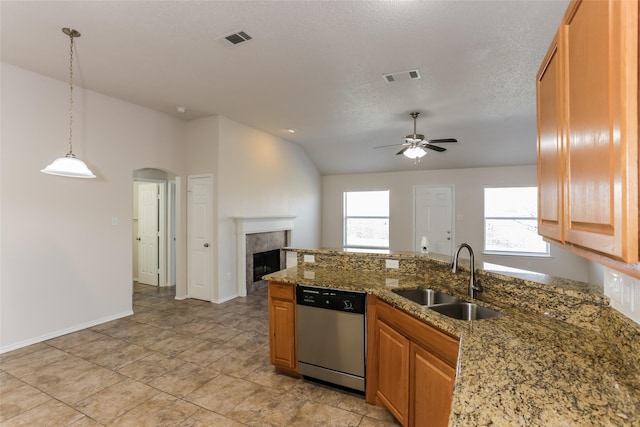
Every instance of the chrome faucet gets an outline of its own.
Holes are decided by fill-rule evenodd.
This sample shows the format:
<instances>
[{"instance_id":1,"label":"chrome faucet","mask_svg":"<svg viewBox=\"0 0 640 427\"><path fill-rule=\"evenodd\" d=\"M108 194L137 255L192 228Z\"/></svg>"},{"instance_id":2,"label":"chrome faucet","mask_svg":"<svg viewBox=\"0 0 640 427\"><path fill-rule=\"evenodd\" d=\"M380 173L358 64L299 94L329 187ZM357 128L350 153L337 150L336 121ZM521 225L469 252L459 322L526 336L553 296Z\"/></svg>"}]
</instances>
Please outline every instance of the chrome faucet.
<instances>
[{"instance_id":1,"label":"chrome faucet","mask_svg":"<svg viewBox=\"0 0 640 427\"><path fill-rule=\"evenodd\" d=\"M456 273L458 264L458 257L460 252L462 248L467 248L469 252L470 256L470 273L469 290L468 290L470 298L476 298L476 292L482 292L482 287L476 283L475 274L474 254L472 248L466 243L461 243L457 248L453 260L452 269L452 273Z\"/></svg>"}]
</instances>

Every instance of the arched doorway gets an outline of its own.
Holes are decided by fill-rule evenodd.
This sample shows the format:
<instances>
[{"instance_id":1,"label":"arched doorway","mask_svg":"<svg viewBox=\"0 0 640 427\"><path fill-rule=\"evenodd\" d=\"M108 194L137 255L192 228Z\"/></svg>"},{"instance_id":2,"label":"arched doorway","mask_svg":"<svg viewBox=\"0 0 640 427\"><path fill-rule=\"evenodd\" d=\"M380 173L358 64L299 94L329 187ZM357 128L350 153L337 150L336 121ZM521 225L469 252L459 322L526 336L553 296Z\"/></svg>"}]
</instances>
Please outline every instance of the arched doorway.
<instances>
[{"instance_id":1,"label":"arched doorway","mask_svg":"<svg viewBox=\"0 0 640 427\"><path fill-rule=\"evenodd\" d=\"M160 287L176 285L176 176L160 169L148 168L133 170L132 196L133 200L133 233L132 237L133 257L132 281Z\"/></svg>"}]
</instances>

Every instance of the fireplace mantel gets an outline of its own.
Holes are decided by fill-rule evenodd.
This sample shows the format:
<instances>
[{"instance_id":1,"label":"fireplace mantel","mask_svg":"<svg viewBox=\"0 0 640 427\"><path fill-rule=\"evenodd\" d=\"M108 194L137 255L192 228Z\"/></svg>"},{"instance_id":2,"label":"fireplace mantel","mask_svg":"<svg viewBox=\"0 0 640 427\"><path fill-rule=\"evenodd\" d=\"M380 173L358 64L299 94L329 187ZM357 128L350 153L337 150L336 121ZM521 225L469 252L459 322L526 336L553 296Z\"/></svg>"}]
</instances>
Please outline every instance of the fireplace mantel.
<instances>
[{"instance_id":1,"label":"fireplace mantel","mask_svg":"<svg viewBox=\"0 0 640 427\"><path fill-rule=\"evenodd\" d=\"M278 231L289 231L292 238L294 222L296 217L292 215L276 215L272 216L234 217L236 223L237 249L236 259L237 259L236 283L238 296L246 296L246 236L249 234Z\"/></svg>"}]
</instances>

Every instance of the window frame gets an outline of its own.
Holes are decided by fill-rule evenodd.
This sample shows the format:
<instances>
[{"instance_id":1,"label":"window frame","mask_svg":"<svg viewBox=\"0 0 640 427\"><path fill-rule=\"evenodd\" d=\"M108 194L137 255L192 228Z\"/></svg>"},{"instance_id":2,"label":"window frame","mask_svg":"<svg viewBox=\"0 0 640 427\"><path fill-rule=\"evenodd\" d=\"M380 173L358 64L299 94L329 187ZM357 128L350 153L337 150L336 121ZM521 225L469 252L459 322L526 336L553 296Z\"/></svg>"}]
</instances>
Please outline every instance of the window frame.
<instances>
[{"instance_id":1,"label":"window frame","mask_svg":"<svg viewBox=\"0 0 640 427\"><path fill-rule=\"evenodd\" d=\"M537 231L538 218L538 211L537 207L538 199L536 195L536 203L535 216L528 217L522 216L501 216L499 217L486 215L486 189L514 189L518 188L522 189L527 188L535 188L537 191L537 186L527 185L521 185L517 186L487 186L483 187L483 254L489 255L512 256L546 258L551 258L551 248L549 243L543 240L546 247L546 252L534 252L507 250L491 250L487 249L487 220L528 221L535 221ZM536 233L541 239L543 238L539 233Z\"/></svg>"},{"instance_id":2,"label":"window frame","mask_svg":"<svg viewBox=\"0 0 640 427\"><path fill-rule=\"evenodd\" d=\"M390 189L367 189L365 190L347 190L343 191L343 248L350 250L360 250L365 249L382 252L390 250ZM347 244L348 228L347 223L349 219L387 219L387 246L375 246ZM387 192L387 210L388 212L387 216L375 215L347 215L347 211L348 207L347 202L347 197L348 193L366 193L369 192Z\"/></svg>"}]
</instances>

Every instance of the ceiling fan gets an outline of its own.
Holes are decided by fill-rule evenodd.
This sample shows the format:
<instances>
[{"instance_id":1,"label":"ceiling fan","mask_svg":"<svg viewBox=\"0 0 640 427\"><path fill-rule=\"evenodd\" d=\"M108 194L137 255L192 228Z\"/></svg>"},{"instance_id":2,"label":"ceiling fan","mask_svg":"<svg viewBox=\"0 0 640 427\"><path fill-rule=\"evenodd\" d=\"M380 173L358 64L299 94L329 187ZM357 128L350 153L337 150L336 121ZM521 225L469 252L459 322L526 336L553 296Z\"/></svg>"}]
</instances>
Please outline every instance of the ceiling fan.
<instances>
[{"instance_id":1,"label":"ceiling fan","mask_svg":"<svg viewBox=\"0 0 640 427\"><path fill-rule=\"evenodd\" d=\"M424 135L416 133L416 120L420 113L418 112L413 112L409 114L413 118L414 124L414 129L413 134L407 135L405 138L405 142L401 144L394 144L377 147L374 148L381 148L401 145L403 147L396 155L404 154L406 157L418 160L426 154L425 148L439 152L443 152L447 149L433 144L448 143L456 143L457 139L452 138L436 139L425 140Z\"/></svg>"}]
</instances>

